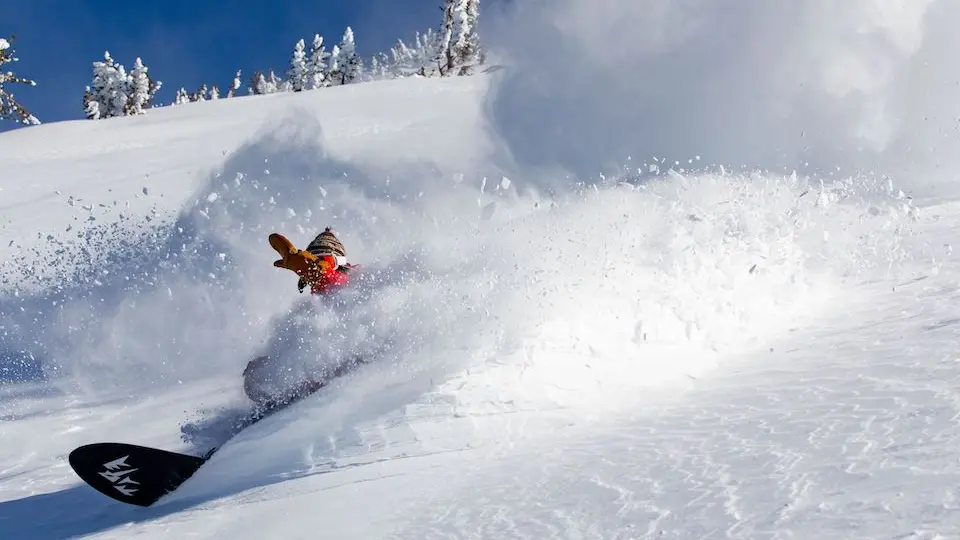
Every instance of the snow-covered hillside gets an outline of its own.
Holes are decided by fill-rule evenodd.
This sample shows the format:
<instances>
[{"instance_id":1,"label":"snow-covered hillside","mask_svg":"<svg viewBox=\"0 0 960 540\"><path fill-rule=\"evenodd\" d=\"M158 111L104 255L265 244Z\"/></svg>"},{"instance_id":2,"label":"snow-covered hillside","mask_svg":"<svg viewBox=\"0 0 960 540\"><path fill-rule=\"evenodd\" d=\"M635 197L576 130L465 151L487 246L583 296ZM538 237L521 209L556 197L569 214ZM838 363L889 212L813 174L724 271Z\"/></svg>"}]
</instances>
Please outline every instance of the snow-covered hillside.
<instances>
[{"instance_id":1,"label":"snow-covered hillside","mask_svg":"<svg viewBox=\"0 0 960 540\"><path fill-rule=\"evenodd\" d=\"M49 124L0 134L0 476L0 538L613 538L948 538L960 533L952 512L960 499L954 449L960 439L956 352L958 263L950 245L960 209L945 189L922 194L941 203L919 206L892 180L881 176L702 169L699 161L634 163L622 175L565 183L533 148L534 118L555 108L561 99L523 116L510 70L479 76L439 80L410 79L186 105L137 117ZM265 349L297 373L310 374L350 356L373 360L320 392L234 437L176 492L146 510L113 502L80 482L65 460L75 446L109 439L198 454L223 441L228 424L246 405L239 374L248 360ZM326 225L333 226L368 279L334 301L297 294L295 276L274 266L266 235L281 231L302 248ZM569 134L544 127L541 144L564 149Z\"/></svg>"}]
</instances>

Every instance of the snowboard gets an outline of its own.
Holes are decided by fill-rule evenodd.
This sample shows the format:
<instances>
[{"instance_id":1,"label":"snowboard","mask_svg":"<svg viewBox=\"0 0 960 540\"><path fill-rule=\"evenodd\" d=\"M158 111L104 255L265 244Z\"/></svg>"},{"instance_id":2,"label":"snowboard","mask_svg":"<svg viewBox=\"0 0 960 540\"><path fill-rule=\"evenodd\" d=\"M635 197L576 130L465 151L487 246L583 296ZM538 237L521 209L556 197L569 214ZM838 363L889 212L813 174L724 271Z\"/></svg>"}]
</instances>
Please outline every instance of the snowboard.
<instances>
[{"instance_id":1,"label":"snowboard","mask_svg":"<svg viewBox=\"0 0 960 540\"><path fill-rule=\"evenodd\" d=\"M71 451L68 457L69 464L78 476L91 487L103 494L118 501L142 507L149 507L162 497L176 490L213 456L222 445L213 448L201 456L196 456L132 444L113 442L101 442L81 446ZM305 398L320 389L324 384L317 383L304 392L298 392L283 400L266 403L254 410L246 419L242 427L233 436L269 416Z\"/></svg>"},{"instance_id":2,"label":"snowboard","mask_svg":"<svg viewBox=\"0 0 960 540\"><path fill-rule=\"evenodd\" d=\"M173 491L191 476L206 462L209 456L199 457L148 447L123 443L105 442L85 445L77 448L70 453L68 460L74 471L89 485L101 493L116 500L138 506L148 507L164 495Z\"/></svg>"}]
</instances>

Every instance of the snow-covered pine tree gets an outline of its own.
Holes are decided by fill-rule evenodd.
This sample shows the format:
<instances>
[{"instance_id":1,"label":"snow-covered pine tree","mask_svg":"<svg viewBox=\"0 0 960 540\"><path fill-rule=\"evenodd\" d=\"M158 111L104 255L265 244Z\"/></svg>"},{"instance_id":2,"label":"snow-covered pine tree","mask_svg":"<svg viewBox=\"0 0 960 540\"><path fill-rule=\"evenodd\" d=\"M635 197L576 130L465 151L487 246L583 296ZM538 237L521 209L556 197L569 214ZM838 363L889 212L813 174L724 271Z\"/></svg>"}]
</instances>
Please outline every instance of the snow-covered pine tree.
<instances>
[{"instance_id":1,"label":"snow-covered pine tree","mask_svg":"<svg viewBox=\"0 0 960 540\"><path fill-rule=\"evenodd\" d=\"M130 73L128 82L129 88L127 92L128 96L128 100L123 111L127 115L134 115L143 114L145 109L150 107L157 92L163 84L159 81L155 81L148 75L148 69L142 62L141 58L137 57L134 65Z\"/></svg>"},{"instance_id":2,"label":"snow-covered pine tree","mask_svg":"<svg viewBox=\"0 0 960 540\"><path fill-rule=\"evenodd\" d=\"M443 15L440 42L436 56L441 76L447 76L472 74L475 67L479 62L480 54L480 44L476 29L479 18L479 0L446 0L441 8Z\"/></svg>"},{"instance_id":3,"label":"snow-covered pine tree","mask_svg":"<svg viewBox=\"0 0 960 540\"><path fill-rule=\"evenodd\" d=\"M99 102L95 100L90 86L86 86L84 94L83 101L84 112L87 119L96 120L100 120Z\"/></svg>"},{"instance_id":4,"label":"snow-covered pine tree","mask_svg":"<svg viewBox=\"0 0 960 540\"><path fill-rule=\"evenodd\" d=\"M254 95L259 95L275 93L281 90L283 83L272 70L266 75L262 72L258 71L249 79L248 93Z\"/></svg>"},{"instance_id":5,"label":"snow-covered pine tree","mask_svg":"<svg viewBox=\"0 0 960 540\"><path fill-rule=\"evenodd\" d=\"M441 34L432 29L428 29L424 32L417 32L411 46L407 45L403 40L399 40L390 50L390 61L387 70L391 77L403 77L420 74L426 76L437 74L439 69L443 64L438 61L440 54Z\"/></svg>"},{"instance_id":6,"label":"snow-covered pine tree","mask_svg":"<svg viewBox=\"0 0 960 540\"><path fill-rule=\"evenodd\" d=\"M360 81L363 73L363 62L356 50L355 37L351 27L348 26L345 31L339 47L339 59L338 61L340 84L348 84Z\"/></svg>"},{"instance_id":7,"label":"snow-covered pine tree","mask_svg":"<svg viewBox=\"0 0 960 540\"><path fill-rule=\"evenodd\" d=\"M384 52L379 52L370 59L370 68L366 72L366 80L382 80L390 77L390 59Z\"/></svg>"},{"instance_id":8,"label":"snow-covered pine tree","mask_svg":"<svg viewBox=\"0 0 960 540\"><path fill-rule=\"evenodd\" d=\"M272 69L266 78L266 84L264 93L276 93L282 90L283 81L279 77L278 78Z\"/></svg>"},{"instance_id":9,"label":"snow-covered pine tree","mask_svg":"<svg viewBox=\"0 0 960 540\"><path fill-rule=\"evenodd\" d=\"M397 39L397 44L391 48L391 63L389 69L391 76L396 77L403 77L409 74L407 71L410 63L413 57L413 53L401 39Z\"/></svg>"},{"instance_id":10,"label":"snow-covered pine tree","mask_svg":"<svg viewBox=\"0 0 960 540\"><path fill-rule=\"evenodd\" d=\"M196 102L202 102L207 100L208 88L205 82L191 97L191 101Z\"/></svg>"},{"instance_id":11,"label":"snow-covered pine tree","mask_svg":"<svg viewBox=\"0 0 960 540\"><path fill-rule=\"evenodd\" d=\"M326 86L333 86L341 84L343 77L341 71L341 54L339 45L334 45L328 59L328 69L326 81Z\"/></svg>"},{"instance_id":12,"label":"snow-covered pine tree","mask_svg":"<svg viewBox=\"0 0 960 540\"><path fill-rule=\"evenodd\" d=\"M89 99L97 102L99 114L96 119L102 119L125 115L130 95L130 79L122 65L115 63L108 51L104 51L104 61L93 62L93 79L90 89ZM85 112L90 118L89 107L85 107Z\"/></svg>"},{"instance_id":13,"label":"snow-covered pine tree","mask_svg":"<svg viewBox=\"0 0 960 540\"><path fill-rule=\"evenodd\" d=\"M264 74L260 71L256 71L251 77L249 81L248 88L248 94L257 95L265 93L264 91L266 83Z\"/></svg>"},{"instance_id":14,"label":"snow-covered pine tree","mask_svg":"<svg viewBox=\"0 0 960 540\"><path fill-rule=\"evenodd\" d=\"M235 96L237 90L239 90L241 83L241 72L242 71L238 70L235 75L231 88L230 88L226 97L231 98Z\"/></svg>"},{"instance_id":15,"label":"snow-covered pine tree","mask_svg":"<svg viewBox=\"0 0 960 540\"><path fill-rule=\"evenodd\" d=\"M460 0L445 0L441 10L443 14L438 50L436 51L435 60L437 64L440 76L445 76L450 75L455 63L455 53L453 47L453 38L455 30L455 13L457 5Z\"/></svg>"},{"instance_id":16,"label":"snow-covered pine tree","mask_svg":"<svg viewBox=\"0 0 960 540\"><path fill-rule=\"evenodd\" d=\"M12 71L2 70L3 65L18 61L12 46L13 36L8 39L0 38L0 119L10 119L18 123L29 125L35 125L40 124L39 120L34 116L22 105L16 100L10 89L5 86L8 84L24 84L30 86L37 85L34 81L16 76Z\"/></svg>"},{"instance_id":17,"label":"snow-covered pine tree","mask_svg":"<svg viewBox=\"0 0 960 540\"><path fill-rule=\"evenodd\" d=\"M480 53L480 45L477 30L479 15L479 0L459 0L454 12L455 16L456 39L452 45L454 60L458 68L457 75L472 75L475 68L479 63Z\"/></svg>"},{"instance_id":18,"label":"snow-covered pine tree","mask_svg":"<svg viewBox=\"0 0 960 540\"><path fill-rule=\"evenodd\" d=\"M317 89L328 85L327 78L327 66L326 61L328 56L323 45L323 38L319 34L315 34L312 45L311 53L307 65L308 89Z\"/></svg>"},{"instance_id":19,"label":"snow-covered pine tree","mask_svg":"<svg viewBox=\"0 0 960 540\"><path fill-rule=\"evenodd\" d=\"M415 47L413 51L413 61L412 65L415 72L427 76L431 74L439 74L438 64L435 60L441 47L441 41L442 35L438 32L432 29L427 29L425 32L416 34Z\"/></svg>"},{"instance_id":20,"label":"snow-covered pine tree","mask_svg":"<svg viewBox=\"0 0 960 540\"><path fill-rule=\"evenodd\" d=\"M295 45L287 74L287 81L289 81L290 89L295 92L299 92L308 88L308 70L305 52L305 44L303 39L300 39Z\"/></svg>"},{"instance_id":21,"label":"snow-covered pine tree","mask_svg":"<svg viewBox=\"0 0 960 540\"><path fill-rule=\"evenodd\" d=\"M128 97L124 112L125 115L138 115L144 113L144 107L149 101L150 82L147 76L147 68L143 65L141 57L137 57L129 76L129 86Z\"/></svg>"},{"instance_id":22,"label":"snow-covered pine tree","mask_svg":"<svg viewBox=\"0 0 960 540\"><path fill-rule=\"evenodd\" d=\"M210 99L212 100L216 100L220 99L220 91L217 85L213 85L210 90L209 95Z\"/></svg>"},{"instance_id":23,"label":"snow-covered pine tree","mask_svg":"<svg viewBox=\"0 0 960 540\"><path fill-rule=\"evenodd\" d=\"M190 94L182 87L177 91L175 99L174 105L182 105L191 102Z\"/></svg>"},{"instance_id":24,"label":"snow-covered pine tree","mask_svg":"<svg viewBox=\"0 0 960 540\"><path fill-rule=\"evenodd\" d=\"M375 54L370 60L369 68L365 72L365 80L376 80L379 78L378 75L381 70L380 65L380 58Z\"/></svg>"}]
</instances>

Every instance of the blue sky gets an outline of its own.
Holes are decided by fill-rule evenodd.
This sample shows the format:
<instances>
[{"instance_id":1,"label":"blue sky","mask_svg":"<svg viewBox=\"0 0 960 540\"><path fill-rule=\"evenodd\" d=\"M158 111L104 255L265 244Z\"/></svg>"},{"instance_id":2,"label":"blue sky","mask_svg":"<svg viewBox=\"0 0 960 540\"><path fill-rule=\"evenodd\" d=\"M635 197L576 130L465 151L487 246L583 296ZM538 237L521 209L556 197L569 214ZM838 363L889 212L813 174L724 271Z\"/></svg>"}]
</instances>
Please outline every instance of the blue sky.
<instances>
[{"instance_id":1,"label":"blue sky","mask_svg":"<svg viewBox=\"0 0 960 540\"><path fill-rule=\"evenodd\" d=\"M157 2L104 0L4 0L3 17L0 21L0 36L16 35L15 48L20 61L12 65L18 75L36 80L36 88L16 88L17 99L44 123L81 118L83 88L91 83L91 63L102 58L105 50L128 69L140 55L154 77L164 82L157 101L169 104L180 86L193 90L205 83L226 88L240 68L245 91L247 79L256 70L284 72L295 42L302 37L309 41L316 32L323 35L328 48L339 41L347 24L353 28L361 56L388 50L398 37L408 41L417 31L440 26L440 0L161 0ZM0 131L18 127L13 122L0 121Z\"/></svg>"}]
</instances>

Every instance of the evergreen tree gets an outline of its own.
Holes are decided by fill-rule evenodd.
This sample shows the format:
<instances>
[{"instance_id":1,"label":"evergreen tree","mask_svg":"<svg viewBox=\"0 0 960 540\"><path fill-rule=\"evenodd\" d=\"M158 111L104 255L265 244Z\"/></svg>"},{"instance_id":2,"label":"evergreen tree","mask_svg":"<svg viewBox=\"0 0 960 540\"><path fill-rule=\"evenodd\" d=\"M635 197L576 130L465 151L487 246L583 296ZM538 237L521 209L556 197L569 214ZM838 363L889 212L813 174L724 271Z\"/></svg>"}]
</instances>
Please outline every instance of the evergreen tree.
<instances>
[{"instance_id":1,"label":"evergreen tree","mask_svg":"<svg viewBox=\"0 0 960 540\"><path fill-rule=\"evenodd\" d=\"M351 27L347 26L339 47L338 68L339 84L349 84L361 79L363 72L363 63L356 51L355 37Z\"/></svg>"},{"instance_id":2,"label":"evergreen tree","mask_svg":"<svg viewBox=\"0 0 960 540\"><path fill-rule=\"evenodd\" d=\"M177 91L175 99L174 105L182 105L191 102L190 94L182 87Z\"/></svg>"},{"instance_id":3,"label":"evergreen tree","mask_svg":"<svg viewBox=\"0 0 960 540\"><path fill-rule=\"evenodd\" d=\"M249 81L248 88L248 94L259 95L265 93L264 91L266 83L265 78L263 73L257 70L251 77Z\"/></svg>"},{"instance_id":4,"label":"evergreen tree","mask_svg":"<svg viewBox=\"0 0 960 540\"><path fill-rule=\"evenodd\" d=\"M455 64L455 53L453 47L453 39L455 28L455 12L459 0L445 0L444 4L441 9L443 13L443 17L440 35L440 43L435 58L441 76L449 75Z\"/></svg>"},{"instance_id":5,"label":"evergreen tree","mask_svg":"<svg viewBox=\"0 0 960 540\"><path fill-rule=\"evenodd\" d=\"M341 84L343 77L341 70L341 54L339 45L334 45L329 56L328 72L326 82L327 87Z\"/></svg>"},{"instance_id":6,"label":"evergreen tree","mask_svg":"<svg viewBox=\"0 0 960 540\"><path fill-rule=\"evenodd\" d=\"M305 52L305 44L302 38L296 44L291 58L287 76L291 91L298 92L308 88L308 70Z\"/></svg>"},{"instance_id":7,"label":"evergreen tree","mask_svg":"<svg viewBox=\"0 0 960 540\"><path fill-rule=\"evenodd\" d=\"M453 52L452 57L458 69L457 75L472 75L475 66L479 64L480 52L479 38L476 29L479 17L479 0L458 0L454 13L455 19L456 39L451 46Z\"/></svg>"},{"instance_id":8,"label":"evergreen tree","mask_svg":"<svg viewBox=\"0 0 960 540\"><path fill-rule=\"evenodd\" d=\"M441 8L443 14L440 41L435 57L441 76L462 75L468 75L473 73L475 66L479 64L482 56L479 40L476 29L479 18L479 0L446 0Z\"/></svg>"},{"instance_id":9,"label":"evergreen tree","mask_svg":"<svg viewBox=\"0 0 960 540\"><path fill-rule=\"evenodd\" d=\"M389 78L390 74L390 58L384 53L380 52L373 56L370 61L370 68L367 73L369 80L380 80Z\"/></svg>"},{"instance_id":10,"label":"evergreen tree","mask_svg":"<svg viewBox=\"0 0 960 540\"><path fill-rule=\"evenodd\" d=\"M151 107L156 94L163 84L150 77L148 69L143 63L141 58L137 58L132 71L128 74L122 65L114 61L109 52L105 51L103 61L93 62L93 77L92 84L85 88L83 104L85 116L90 119L104 119L118 116L143 114L146 108Z\"/></svg>"},{"instance_id":11,"label":"evergreen tree","mask_svg":"<svg viewBox=\"0 0 960 540\"><path fill-rule=\"evenodd\" d=\"M408 75L408 67L413 57L413 53L402 40L398 39L396 44L391 49L391 57L392 63L388 70L391 76L398 77L402 77Z\"/></svg>"},{"instance_id":12,"label":"evergreen tree","mask_svg":"<svg viewBox=\"0 0 960 540\"><path fill-rule=\"evenodd\" d=\"M325 50L322 36L316 34L313 41L311 52L307 67L308 88L313 89L321 88L328 85L327 76L327 66L326 61L328 56Z\"/></svg>"},{"instance_id":13,"label":"evergreen tree","mask_svg":"<svg viewBox=\"0 0 960 540\"><path fill-rule=\"evenodd\" d=\"M101 119L122 116L127 112L131 91L130 79L122 65L114 62L108 51L104 51L104 61L93 62L93 79L89 99L98 102L97 108L99 113L97 118ZM85 111L89 117L89 110Z\"/></svg>"},{"instance_id":14,"label":"evergreen tree","mask_svg":"<svg viewBox=\"0 0 960 540\"><path fill-rule=\"evenodd\" d=\"M210 91L209 95L211 100L216 100L220 99L220 91L217 85L213 85L210 90Z\"/></svg>"},{"instance_id":15,"label":"evergreen tree","mask_svg":"<svg viewBox=\"0 0 960 540\"><path fill-rule=\"evenodd\" d=\"M198 102L202 102L207 100L208 88L205 82L191 97L191 101Z\"/></svg>"},{"instance_id":16,"label":"evergreen tree","mask_svg":"<svg viewBox=\"0 0 960 540\"><path fill-rule=\"evenodd\" d=\"M255 95L260 95L274 93L280 91L284 84L275 74L272 70L266 75L259 71L252 76L249 82L248 93Z\"/></svg>"},{"instance_id":17,"label":"evergreen tree","mask_svg":"<svg viewBox=\"0 0 960 540\"><path fill-rule=\"evenodd\" d=\"M415 36L412 46L408 46L405 42L399 39L391 50L391 65L386 69L390 75L396 77L403 77L418 74L425 76L439 73L440 69L444 64L437 59L443 57L441 50L441 34L430 28L422 33L418 32Z\"/></svg>"},{"instance_id":18,"label":"evergreen tree","mask_svg":"<svg viewBox=\"0 0 960 540\"><path fill-rule=\"evenodd\" d=\"M90 86L86 86L83 99L84 112L87 119L96 120L100 120L99 102L94 99L94 96Z\"/></svg>"},{"instance_id":19,"label":"evergreen tree","mask_svg":"<svg viewBox=\"0 0 960 540\"><path fill-rule=\"evenodd\" d=\"M417 33L415 41L415 47L412 52L412 67L414 71L425 76L429 74L439 74L439 67L436 61L437 56L442 44L441 40L442 35L431 28L422 33Z\"/></svg>"},{"instance_id":20,"label":"evergreen tree","mask_svg":"<svg viewBox=\"0 0 960 540\"><path fill-rule=\"evenodd\" d=\"M283 82L280 78L277 77L273 70L271 70L266 78L265 93L270 94L279 92L282 88Z\"/></svg>"},{"instance_id":21,"label":"evergreen tree","mask_svg":"<svg viewBox=\"0 0 960 540\"><path fill-rule=\"evenodd\" d=\"M129 87L127 92L128 96L128 100L124 110L125 115L134 115L143 114L145 108L149 108L153 101L154 97L161 86L162 82L152 80L148 74L148 69L142 62L141 58L137 57L127 83Z\"/></svg>"},{"instance_id":22,"label":"evergreen tree","mask_svg":"<svg viewBox=\"0 0 960 540\"><path fill-rule=\"evenodd\" d=\"M35 81L19 77L11 71L5 71L2 67L6 64L18 61L11 42L14 38L12 37L8 40L0 37L0 119L10 119L18 123L29 125L40 124L39 120L34 116L22 105L16 100L13 94L6 85L11 84L24 84L30 86L36 86Z\"/></svg>"},{"instance_id":23,"label":"evergreen tree","mask_svg":"<svg viewBox=\"0 0 960 540\"><path fill-rule=\"evenodd\" d=\"M227 97L228 98L234 97L236 95L236 91L239 90L241 83L241 72L242 71L238 70L235 75L232 85L228 92Z\"/></svg>"}]
</instances>

